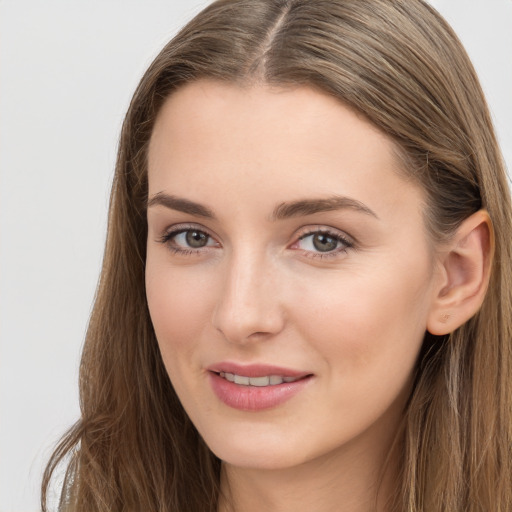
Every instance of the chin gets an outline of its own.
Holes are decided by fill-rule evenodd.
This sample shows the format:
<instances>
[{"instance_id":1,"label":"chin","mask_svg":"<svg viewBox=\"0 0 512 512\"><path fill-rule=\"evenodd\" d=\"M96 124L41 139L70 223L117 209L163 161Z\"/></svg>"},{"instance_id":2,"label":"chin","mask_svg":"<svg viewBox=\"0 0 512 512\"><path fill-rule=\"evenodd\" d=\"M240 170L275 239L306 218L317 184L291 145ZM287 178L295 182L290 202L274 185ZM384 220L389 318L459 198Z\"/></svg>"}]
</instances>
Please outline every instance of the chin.
<instances>
[{"instance_id":1,"label":"chin","mask_svg":"<svg viewBox=\"0 0 512 512\"><path fill-rule=\"evenodd\" d=\"M289 432L275 432L257 433L248 429L247 431L241 430L239 434L228 433L224 431L224 435L203 436L210 450L223 462L232 466L249 469L268 470L282 470L298 466L321 455L322 450L315 454L311 449L306 451L304 447L311 447L311 439L307 442L291 436Z\"/></svg>"}]
</instances>

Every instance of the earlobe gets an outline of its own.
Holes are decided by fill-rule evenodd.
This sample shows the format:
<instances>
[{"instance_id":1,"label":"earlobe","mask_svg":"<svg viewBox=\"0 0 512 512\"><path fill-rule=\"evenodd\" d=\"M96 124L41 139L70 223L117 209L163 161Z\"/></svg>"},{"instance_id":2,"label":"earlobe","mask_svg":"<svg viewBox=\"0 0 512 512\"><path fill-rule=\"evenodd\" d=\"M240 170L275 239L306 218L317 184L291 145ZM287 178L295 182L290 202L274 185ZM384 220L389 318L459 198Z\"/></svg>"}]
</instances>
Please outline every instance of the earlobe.
<instances>
[{"instance_id":1,"label":"earlobe","mask_svg":"<svg viewBox=\"0 0 512 512\"><path fill-rule=\"evenodd\" d=\"M492 224L488 213L484 210L479 210L462 222L443 254L439 284L436 289L433 303L429 315L427 329L433 335L445 335L455 330L477 313L484 299L489 281L494 249L494 238Z\"/></svg>"}]
</instances>

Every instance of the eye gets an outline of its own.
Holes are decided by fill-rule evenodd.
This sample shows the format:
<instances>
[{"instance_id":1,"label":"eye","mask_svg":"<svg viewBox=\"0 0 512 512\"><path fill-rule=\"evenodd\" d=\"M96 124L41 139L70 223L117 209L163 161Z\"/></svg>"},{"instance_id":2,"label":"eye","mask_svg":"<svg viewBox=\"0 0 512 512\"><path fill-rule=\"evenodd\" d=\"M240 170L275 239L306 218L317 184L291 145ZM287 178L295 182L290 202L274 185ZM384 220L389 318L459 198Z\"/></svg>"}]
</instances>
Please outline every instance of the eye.
<instances>
[{"instance_id":1,"label":"eye","mask_svg":"<svg viewBox=\"0 0 512 512\"><path fill-rule=\"evenodd\" d=\"M206 232L196 228L187 228L179 227L168 232L161 238L161 242L168 245L171 250L178 253L189 254L200 250L206 248L219 246L218 242Z\"/></svg>"},{"instance_id":2,"label":"eye","mask_svg":"<svg viewBox=\"0 0 512 512\"><path fill-rule=\"evenodd\" d=\"M209 235L201 231L197 230L188 230L175 235L174 236L174 242L181 246L185 246L196 249L201 248L207 246L210 239Z\"/></svg>"},{"instance_id":3,"label":"eye","mask_svg":"<svg viewBox=\"0 0 512 512\"><path fill-rule=\"evenodd\" d=\"M353 247L353 243L346 237L339 233L335 233L324 229L320 230L310 231L300 236L299 240L291 247L294 249L300 249L309 253L315 257L334 256L347 251L348 249Z\"/></svg>"}]
</instances>

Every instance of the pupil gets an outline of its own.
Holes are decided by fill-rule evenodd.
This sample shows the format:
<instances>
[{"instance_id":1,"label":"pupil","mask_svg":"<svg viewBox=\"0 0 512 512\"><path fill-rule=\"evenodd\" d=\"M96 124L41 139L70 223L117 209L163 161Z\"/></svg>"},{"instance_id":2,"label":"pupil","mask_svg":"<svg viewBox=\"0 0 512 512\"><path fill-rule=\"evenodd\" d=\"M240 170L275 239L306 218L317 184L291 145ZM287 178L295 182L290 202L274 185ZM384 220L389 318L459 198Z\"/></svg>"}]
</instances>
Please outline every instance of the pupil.
<instances>
[{"instance_id":1,"label":"pupil","mask_svg":"<svg viewBox=\"0 0 512 512\"><path fill-rule=\"evenodd\" d=\"M323 234L315 234L313 238L313 244L316 249L321 252L327 252L336 249L337 245L337 240L329 235Z\"/></svg>"},{"instance_id":2,"label":"pupil","mask_svg":"<svg viewBox=\"0 0 512 512\"><path fill-rule=\"evenodd\" d=\"M200 248L206 246L208 237L205 233L200 232L196 231L188 231L186 235L186 240L188 245L193 248Z\"/></svg>"}]
</instances>

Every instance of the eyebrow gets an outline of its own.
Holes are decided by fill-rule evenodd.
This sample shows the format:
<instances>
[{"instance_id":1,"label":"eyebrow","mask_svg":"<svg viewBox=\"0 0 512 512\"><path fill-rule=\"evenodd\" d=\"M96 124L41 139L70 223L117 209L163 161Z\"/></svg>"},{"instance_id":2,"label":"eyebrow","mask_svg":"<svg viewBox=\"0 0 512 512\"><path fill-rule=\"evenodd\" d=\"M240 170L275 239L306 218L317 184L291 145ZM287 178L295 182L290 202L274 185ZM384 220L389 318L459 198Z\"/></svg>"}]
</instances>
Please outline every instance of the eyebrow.
<instances>
[{"instance_id":1,"label":"eyebrow","mask_svg":"<svg viewBox=\"0 0 512 512\"><path fill-rule=\"evenodd\" d=\"M277 206L270 217L272 221L276 221L296 217L312 215L318 213L346 209L354 210L378 219L377 214L361 202L349 197L335 195L328 198L310 199L306 199L282 203ZM148 208L159 205L171 209L196 216L211 219L216 219L215 215L211 209L199 203L183 198L160 192L151 197L148 201Z\"/></svg>"},{"instance_id":2,"label":"eyebrow","mask_svg":"<svg viewBox=\"0 0 512 512\"><path fill-rule=\"evenodd\" d=\"M171 209L196 216L213 219L216 218L212 211L207 207L198 203L186 199L171 195L166 194L161 191L153 196L148 201L148 208L159 205Z\"/></svg>"},{"instance_id":3,"label":"eyebrow","mask_svg":"<svg viewBox=\"0 0 512 512\"><path fill-rule=\"evenodd\" d=\"M317 213L345 209L350 209L378 218L377 214L361 202L349 197L335 195L328 198L314 199L308 199L282 203L276 207L272 215L272 220L280 220L293 217L313 215Z\"/></svg>"}]
</instances>

